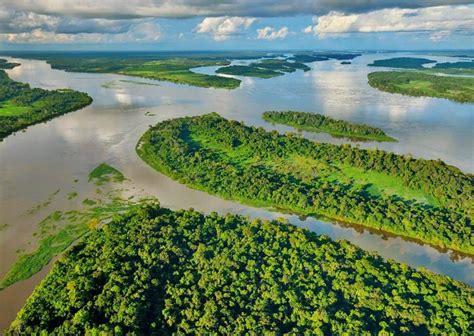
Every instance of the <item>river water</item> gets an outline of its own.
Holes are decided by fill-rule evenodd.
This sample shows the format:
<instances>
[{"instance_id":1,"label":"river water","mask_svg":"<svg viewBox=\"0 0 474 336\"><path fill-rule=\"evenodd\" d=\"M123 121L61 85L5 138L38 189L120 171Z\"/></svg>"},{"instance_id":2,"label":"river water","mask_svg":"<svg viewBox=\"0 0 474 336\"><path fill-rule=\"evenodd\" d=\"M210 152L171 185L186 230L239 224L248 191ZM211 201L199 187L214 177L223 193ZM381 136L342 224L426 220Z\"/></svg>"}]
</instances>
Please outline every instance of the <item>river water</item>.
<instances>
[{"instance_id":1,"label":"river water","mask_svg":"<svg viewBox=\"0 0 474 336\"><path fill-rule=\"evenodd\" d=\"M380 127L400 141L396 143L363 142L360 147L376 147L394 152L432 159L440 159L470 173L474 172L474 133L473 105L456 103L442 99L409 97L381 92L367 85L367 73L381 69L367 67L373 60L401 56L397 54L368 54L354 59L351 65L341 65L339 60L311 63L312 70L304 73L300 71L271 79L242 78L242 85L236 90L208 89L109 74L69 73L52 69L43 61L2 57L22 64L7 72L12 79L45 89L70 88L88 93L94 100L91 105L83 109L31 127L0 142L0 224L8 224L7 228L0 231L0 275L2 277L18 256L18 250L30 251L35 248L34 234L39 221L54 210L67 210L80 207L81 200L93 194L95 189L87 180L88 173L100 163L107 162L120 170L134 184L127 193L156 196L163 206L175 209L192 207L203 212L216 211L223 214L229 212L264 218L286 217L294 224L336 239L346 239L366 250L377 252L385 257L417 267L422 267L474 285L474 262L472 258L460 256L448 251L439 251L429 246L357 228L344 226L311 218L305 219L254 208L221 199L186 187L153 170L140 160L135 153L135 145L148 126L165 119L207 113L215 111L227 118L241 120L248 124L285 132L291 128L272 125L261 120L261 114L268 110L296 110L317 112L333 117ZM43 271L29 279L18 283L0 292L0 330L6 328L35 286L47 272ZM336 139L324 134L303 134L307 137L319 141L342 143L349 140ZM416 55L442 61L455 61L455 58ZM27 211L49 199L48 205L31 213ZM69 200L66 195L72 191L79 192L79 197ZM213 73L214 67L195 69L205 73Z\"/></svg>"}]
</instances>

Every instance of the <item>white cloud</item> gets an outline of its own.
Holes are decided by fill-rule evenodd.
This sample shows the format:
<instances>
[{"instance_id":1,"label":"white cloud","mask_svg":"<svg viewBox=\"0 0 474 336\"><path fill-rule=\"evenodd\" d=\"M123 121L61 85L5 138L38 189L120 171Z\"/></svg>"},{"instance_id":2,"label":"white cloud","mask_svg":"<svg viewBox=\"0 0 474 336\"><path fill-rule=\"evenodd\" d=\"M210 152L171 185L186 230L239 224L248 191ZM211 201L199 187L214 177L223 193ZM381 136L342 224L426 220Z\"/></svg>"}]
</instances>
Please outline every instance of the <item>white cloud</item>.
<instances>
[{"instance_id":1,"label":"white cloud","mask_svg":"<svg viewBox=\"0 0 474 336\"><path fill-rule=\"evenodd\" d=\"M271 27L268 26L262 29L257 29L257 34L258 32L257 38L260 39L272 40L279 39L284 39L288 34L288 27L283 27L278 30L278 31Z\"/></svg>"},{"instance_id":2,"label":"white cloud","mask_svg":"<svg viewBox=\"0 0 474 336\"><path fill-rule=\"evenodd\" d=\"M436 31L438 32L433 32L430 36L430 40L434 42L439 42L445 39L451 35L451 32L449 31Z\"/></svg>"},{"instance_id":3,"label":"white cloud","mask_svg":"<svg viewBox=\"0 0 474 336\"><path fill-rule=\"evenodd\" d=\"M232 35L237 34L243 30L243 29L247 29L255 22L256 18L232 17L224 16L226 17L209 17L205 18L202 22L197 25L194 31L197 33L208 33L213 35L214 40L219 41L223 41L227 39Z\"/></svg>"},{"instance_id":4,"label":"white cloud","mask_svg":"<svg viewBox=\"0 0 474 336\"><path fill-rule=\"evenodd\" d=\"M306 27L301 31L304 33L315 33L313 29L315 28L311 25L310 25Z\"/></svg>"},{"instance_id":5,"label":"white cloud","mask_svg":"<svg viewBox=\"0 0 474 336\"><path fill-rule=\"evenodd\" d=\"M418 9L385 9L362 14L344 14L337 12L331 12L326 15L312 18L315 25L306 27L303 32L318 35L351 33L354 32L366 33L383 32L414 32L427 31L431 32L470 31L474 31L474 7L468 6L442 6L437 7Z\"/></svg>"},{"instance_id":6,"label":"white cloud","mask_svg":"<svg viewBox=\"0 0 474 336\"><path fill-rule=\"evenodd\" d=\"M127 31L120 33L72 33L59 33L39 28L34 29L26 32L8 33L0 33L0 41L4 41L12 43L37 43L41 44L52 43L101 43L148 42L156 42L162 38L162 34L159 24L149 21L133 23Z\"/></svg>"}]
</instances>

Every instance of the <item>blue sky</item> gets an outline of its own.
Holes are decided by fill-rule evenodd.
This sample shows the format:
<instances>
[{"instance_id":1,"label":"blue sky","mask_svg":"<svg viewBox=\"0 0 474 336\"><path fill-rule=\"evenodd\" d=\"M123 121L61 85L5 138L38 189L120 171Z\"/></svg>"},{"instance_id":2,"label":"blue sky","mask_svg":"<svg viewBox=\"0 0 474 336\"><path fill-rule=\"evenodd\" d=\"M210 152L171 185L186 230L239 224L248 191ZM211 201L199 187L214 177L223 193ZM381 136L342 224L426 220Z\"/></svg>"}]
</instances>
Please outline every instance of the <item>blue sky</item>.
<instances>
[{"instance_id":1,"label":"blue sky","mask_svg":"<svg viewBox=\"0 0 474 336\"><path fill-rule=\"evenodd\" d=\"M363 50L470 49L474 49L474 1L458 0L386 0L382 1L358 0L188 0L98 0L1 0L0 5L0 49L6 50L51 49L65 50L84 49L154 50L269 49L358 49Z\"/></svg>"}]
</instances>

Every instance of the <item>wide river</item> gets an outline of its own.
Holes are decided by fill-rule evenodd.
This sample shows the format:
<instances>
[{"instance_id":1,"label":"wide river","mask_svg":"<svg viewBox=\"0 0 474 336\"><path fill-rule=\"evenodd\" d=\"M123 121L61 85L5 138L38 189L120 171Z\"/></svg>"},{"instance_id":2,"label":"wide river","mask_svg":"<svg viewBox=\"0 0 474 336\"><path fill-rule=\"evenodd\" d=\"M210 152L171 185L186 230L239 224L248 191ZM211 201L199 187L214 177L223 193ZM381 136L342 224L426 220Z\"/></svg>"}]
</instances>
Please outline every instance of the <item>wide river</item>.
<instances>
[{"instance_id":1,"label":"wide river","mask_svg":"<svg viewBox=\"0 0 474 336\"><path fill-rule=\"evenodd\" d=\"M83 109L31 127L0 142L0 224L8 224L7 228L0 231L0 276L4 275L22 250L29 251L35 248L34 233L40 220L55 210L67 210L80 207L81 200L94 193L94 188L87 180L88 173L100 163L106 162L121 170L134 186L129 192L156 196L163 205L174 209L191 207L204 212L216 211L220 213L232 212L262 218L286 217L294 224L336 239L346 239L364 249L415 267L424 267L434 272L447 275L474 286L474 259L406 240L311 218L301 219L296 216L281 214L226 201L186 187L153 170L138 158L135 152L135 145L148 126L165 119L217 111L224 117L243 121L248 124L284 132L291 129L272 125L261 120L261 114L268 110L296 110L317 112L333 117L380 127L400 141L396 143L363 143L360 147L376 147L399 153L432 159L440 159L470 173L474 172L474 105L456 103L443 99L417 98L381 92L367 85L367 73L378 69L365 66L375 59L401 56L393 54L368 54L354 59L352 65L341 65L339 61L318 62L310 64L312 70L305 73L300 71L271 79L243 78L241 86L237 90L208 89L109 74L70 73L52 69L43 61L6 58L22 64L7 72L12 79L45 89L70 88L88 93L94 100L91 105ZM0 330L6 328L35 286L48 273L46 269L29 279L20 282L0 292ZM348 142L322 134L317 135L303 134L315 140L337 143ZM49 205L31 213L27 210L50 199ZM442 61L455 61L455 58L417 55ZM79 197L68 200L67 194L73 191L79 192ZM202 68L195 71L210 73L215 68ZM148 83L159 85L142 85Z\"/></svg>"}]
</instances>

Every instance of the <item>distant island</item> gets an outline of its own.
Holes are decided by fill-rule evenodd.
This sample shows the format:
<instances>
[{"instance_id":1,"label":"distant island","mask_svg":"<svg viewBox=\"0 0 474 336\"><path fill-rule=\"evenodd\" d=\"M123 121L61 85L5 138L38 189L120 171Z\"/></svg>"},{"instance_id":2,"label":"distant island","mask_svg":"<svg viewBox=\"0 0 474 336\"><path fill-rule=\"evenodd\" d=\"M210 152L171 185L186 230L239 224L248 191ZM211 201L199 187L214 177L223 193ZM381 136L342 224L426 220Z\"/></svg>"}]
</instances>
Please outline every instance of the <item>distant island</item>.
<instances>
[{"instance_id":1,"label":"distant island","mask_svg":"<svg viewBox=\"0 0 474 336\"><path fill-rule=\"evenodd\" d=\"M322 132L330 134L334 136L351 138L357 140L363 140L386 141L396 142L397 140L385 134L385 133L382 129L363 124L355 124L347 121L334 119L320 114L292 111L268 111L262 114L263 119L269 122L287 125L298 129L313 132Z\"/></svg>"},{"instance_id":2,"label":"distant island","mask_svg":"<svg viewBox=\"0 0 474 336\"><path fill-rule=\"evenodd\" d=\"M403 94L413 96L425 96L439 98L443 98L462 103L474 103L474 78L464 77L441 76L415 71L385 71L383 72L375 72L368 74L368 82L370 86L386 92Z\"/></svg>"},{"instance_id":3,"label":"distant island","mask_svg":"<svg viewBox=\"0 0 474 336\"><path fill-rule=\"evenodd\" d=\"M9 78L5 71L0 70L0 140L17 131L26 128L31 125L39 123L69 112L77 110L86 106L92 102L92 98L85 93L75 91L67 89L57 90L50 91L38 88L32 88L27 84L14 81ZM4 68L10 66L2 62Z\"/></svg>"},{"instance_id":4,"label":"distant island","mask_svg":"<svg viewBox=\"0 0 474 336\"><path fill-rule=\"evenodd\" d=\"M326 61L331 59L340 60L351 60L362 55L358 53L343 53L331 52L327 53L323 52L314 52L310 53L297 53L293 56L288 59L297 62L309 63L319 61Z\"/></svg>"},{"instance_id":5,"label":"distant island","mask_svg":"<svg viewBox=\"0 0 474 336\"><path fill-rule=\"evenodd\" d=\"M6 69L4 70L11 69L12 69L20 65L19 63L8 62L8 61L4 59L0 59L0 69Z\"/></svg>"},{"instance_id":6,"label":"distant island","mask_svg":"<svg viewBox=\"0 0 474 336\"><path fill-rule=\"evenodd\" d=\"M473 227L471 219L474 189L473 176L440 161L417 159L377 150L367 150L349 146L317 143L289 134L280 136L276 131L267 132L261 128L248 127L239 122L226 120L215 113L201 116L182 118L164 121L149 129L143 136L137 146L138 155L152 167L189 186L229 199L240 201L250 205L288 211L302 215L319 216L355 224L419 240L443 248L449 248L474 255L474 246L471 240Z\"/></svg>"},{"instance_id":7,"label":"distant island","mask_svg":"<svg viewBox=\"0 0 474 336\"><path fill-rule=\"evenodd\" d=\"M287 223L253 220L230 214L223 216L213 213L207 216L192 210L171 211L156 204L141 207L119 216L114 216L112 221L92 228L91 233L56 262L48 275L36 288L7 331L8 335L103 335L209 335L213 334L232 335L294 334L353 335L373 334L384 335L415 334L419 335L440 334L461 335L469 333L472 316L472 287L425 270L417 270L365 251L345 241L333 241Z\"/></svg>"},{"instance_id":8,"label":"distant island","mask_svg":"<svg viewBox=\"0 0 474 336\"><path fill-rule=\"evenodd\" d=\"M84 58L65 57L61 58L53 58L46 60L54 68L74 72L114 73L171 82L179 84L185 84L207 88L216 88L233 89L239 87L240 81L236 79L197 73L190 70L192 68L208 66L222 66L231 63L227 60L223 59L197 58L179 58L147 59L140 59L126 58L118 60L109 57L95 58Z\"/></svg>"},{"instance_id":9,"label":"distant island","mask_svg":"<svg viewBox=\"0 0 474 336\"><path fill-rule=\"evenodd\" d=\"M457 75L474 75L474 60L472 61L466 61L452 62L438 63L433 67L428 69L429 71Z\"/></svg>"},{"instance_id":10,"label":"distant island","mask_svg":"<svg viewBox=\"0 0 474 336\"><path fill-rule=\"evenodd\" d=\"M402 57L397 57L395 58L376 60L372 63L367 66L376 67L390 67L394 68L417 69L422 69L424 64L436 63L436 61L424 58Z\"/></svg>"},{"instance_id":11,"label":"distant island","mask_svg":"<svg viewBox=\"0 0 474 336\"><path fill-rule=\"evenodd\" d=\"M283 75L284 73L288 73L293 72L297 70L309 71L310 67L302 63L296 62L290 62L286 60L280 59L264 59L257 62L250 63L249 65L234 65L230 66L222 67L216 70L216 73L232 75L243 76L266 78L270 78Z\"/></svg>"}]
</instances>

